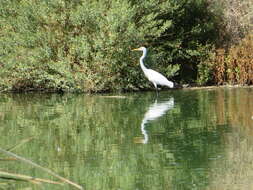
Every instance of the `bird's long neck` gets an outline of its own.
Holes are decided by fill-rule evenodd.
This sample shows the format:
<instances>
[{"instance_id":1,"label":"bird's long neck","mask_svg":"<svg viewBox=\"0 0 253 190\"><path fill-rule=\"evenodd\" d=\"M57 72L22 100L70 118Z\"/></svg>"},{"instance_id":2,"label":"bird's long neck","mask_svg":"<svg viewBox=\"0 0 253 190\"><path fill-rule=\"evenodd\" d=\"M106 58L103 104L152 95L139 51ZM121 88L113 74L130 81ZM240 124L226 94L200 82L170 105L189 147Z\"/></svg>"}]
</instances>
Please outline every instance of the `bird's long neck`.
<instances>
[{"instance_id":1,"label":"bird's long neck","mask_svg":"<svg viewBox=\"0 0 253 190\"><path fill-rule=\"evenodd\" d=\"M140 65L142 70L144 71L148 70L147 69L144 64L143 61L146 56L147 52L146 50L143 50L143 54L140 59Z\"/></svg>"}]
</instances>

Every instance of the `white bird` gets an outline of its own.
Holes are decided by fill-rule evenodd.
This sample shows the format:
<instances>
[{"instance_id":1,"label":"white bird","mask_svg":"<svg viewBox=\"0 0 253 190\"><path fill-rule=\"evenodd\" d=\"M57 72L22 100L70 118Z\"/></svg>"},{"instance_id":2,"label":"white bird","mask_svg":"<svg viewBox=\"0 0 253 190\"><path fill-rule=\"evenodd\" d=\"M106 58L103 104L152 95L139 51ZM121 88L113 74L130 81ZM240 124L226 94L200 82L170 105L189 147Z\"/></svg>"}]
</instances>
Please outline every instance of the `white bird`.
<instances>
[{"instance_id":1,"label":"white bird","mask_svg":"<svg viewBox=\"0 0 253 190\"><path fill-rule=\"evenodd\" d=\"M133 49L133 51L142 51L143 53L143 54L140 59L140 64L141 68L146 76L150 82L152 82L156 89L157 91L157 86L159 85L164 86L168 86L166 87L172 88L174 87L174 83L168 80L166 77L159 73L151 69L146 68L143 62L144 58L145 58L147 53L147 49L144 47L139 47L141 48Z\"/></svg>"}]
</instances>

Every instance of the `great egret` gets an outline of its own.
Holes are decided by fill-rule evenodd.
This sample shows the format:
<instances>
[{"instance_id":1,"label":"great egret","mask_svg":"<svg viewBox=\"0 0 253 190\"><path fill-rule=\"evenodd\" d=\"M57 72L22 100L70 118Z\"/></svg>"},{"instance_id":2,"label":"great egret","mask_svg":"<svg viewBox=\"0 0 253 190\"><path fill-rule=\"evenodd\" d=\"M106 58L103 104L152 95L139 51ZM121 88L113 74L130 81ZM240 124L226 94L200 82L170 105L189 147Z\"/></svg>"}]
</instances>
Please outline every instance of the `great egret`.
<instances>
[{"instance_id":1,"label":"great egret","mask_svg":"<svg viewBox=\"0 0 253 190\"><path fill-rule=\"evenodd\" d=\"M166 77L159 73L151 69L146 68L143 62L144 58L145 58L147 53L147 49L144 47L139 47L141 48L133 49L133 51L142 51L143 53L143 54L140 59L140 64L141 68L146 76L150 82L152 82L156 89L157 91L157 86L159 85L164 86L168 86L166 87L172 88L174 87L174 83L168 80Z\"/></svg>"}]
</instances>

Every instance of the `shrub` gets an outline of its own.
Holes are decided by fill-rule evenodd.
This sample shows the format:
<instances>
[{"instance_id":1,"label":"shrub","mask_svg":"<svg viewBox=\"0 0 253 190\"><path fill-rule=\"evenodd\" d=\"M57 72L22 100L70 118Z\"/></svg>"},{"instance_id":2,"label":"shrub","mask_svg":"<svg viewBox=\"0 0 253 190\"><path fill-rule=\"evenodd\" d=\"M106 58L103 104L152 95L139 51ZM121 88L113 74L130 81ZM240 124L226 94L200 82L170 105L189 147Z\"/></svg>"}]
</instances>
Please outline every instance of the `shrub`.
<instances>
[{"instance_id":1,"label":"shrub","mask_svg":"<svg viewBox=\"0 0 253 190\"><path fill-rule=\"evenodd\" d=\"M227 52L223 49L216 50L216 54L214 57L208 64L212 63L214 82L217 84L232 84L249 85L253 84L253 57L252 53L253 49L253 35L251 34L250 34L244 38L239 44L231 47Z\"/></svg>"},{"instance_id":2,"label":"shrub","mask_svg":"<svg viewBox=\"0 0 253 190\"><path fill-rule=\"evenodd\" d=\"M222 11L219 7L219 4L205 0L182 0L171 1L175 10L172 11L167 11L163 16L164 20L172 19L172 26L166 30L164 34L158 39L159 43L158 45L160 50L161 50L169 63L174 64L179 64L180 66L179 76L177 77L182 83L186 82L188 83L190 82L195 83L199 79L198 68L199 63L203 62L209 55L210 50L212 50L213 45L216 44L219 38L219 31L221 20Z\"/></svg>"},{"instance_id":3,"label":"shrub","mask_svg":"<svg viewBox=\"0 0 253 190\"><path fill-rule=\"evenodd\" d=\"M142 85L143 76L137 64L136 56L130 50L135 47L146 43L147 39L156 38L162 34L166 29L170 27L171 22L157 19L159 15L159 10L170 9L168 2L158 3L156 1L140 2L138 7L126 0L120 1L95 1L89 0L81 1L68 1L58 0L40 1L27 0L23 1L1 1L1 11L4 15L1 19L1 35L0 40L2 45L0 49L2 68L0 75L2 79L6 81L8 87L15 90L36 89L45 89L69 91L70 90L95 91L120 90L128 90L147 87L147 83Z\"/></svg>"},{"instance_id":4,"label":"shrub","mask_svg":"<svg viewBox=\"0 0 253 190\"><path fill-rule=\"evenodd\" d=\"M213 51L209 51L207 52L206 53L207 57L203 57L203 58L200 62L197 67L198 67L198 72L197 81L197 85L202 85L213 84L213 67L212 60L214 59L215 53L214 55Z\"/></svg>"}]
</instances>

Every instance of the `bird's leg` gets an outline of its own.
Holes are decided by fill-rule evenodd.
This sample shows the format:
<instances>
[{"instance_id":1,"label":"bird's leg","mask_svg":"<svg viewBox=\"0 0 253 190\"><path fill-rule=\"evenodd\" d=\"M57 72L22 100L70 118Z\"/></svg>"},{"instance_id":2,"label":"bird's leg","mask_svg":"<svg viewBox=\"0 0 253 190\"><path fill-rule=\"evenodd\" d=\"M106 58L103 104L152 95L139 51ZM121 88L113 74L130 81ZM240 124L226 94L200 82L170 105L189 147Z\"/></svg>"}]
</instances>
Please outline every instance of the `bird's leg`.
<instances>
[{"instance_id":1,"label":"bird's leg","mask_svg":"<svg viewBox=\"0 0 253 190\"><path fill-rule=\"evenodd\" d=\"M152 82L156 90L157 90L157 84L153 82Z\"/></svg>"},{"instance_id":2,"label":"bird's leg","mask_svg":"<svg viewBox=\"0 0 253 190\"><path fill-rule=\"evenodd\" d=\"M158 98L158 90L157 85L158 84L154 83L153 84L156 90L156 94Z\"/></svg>"}]
</instances>

